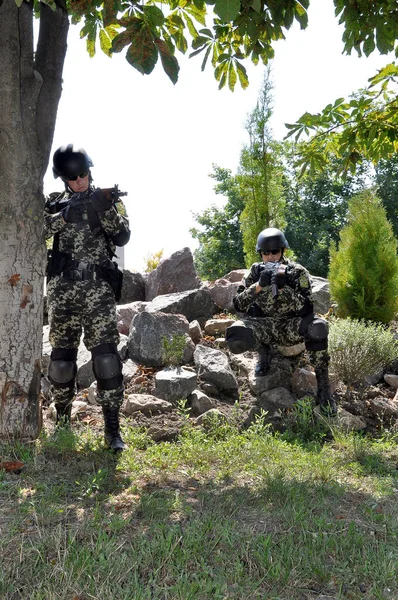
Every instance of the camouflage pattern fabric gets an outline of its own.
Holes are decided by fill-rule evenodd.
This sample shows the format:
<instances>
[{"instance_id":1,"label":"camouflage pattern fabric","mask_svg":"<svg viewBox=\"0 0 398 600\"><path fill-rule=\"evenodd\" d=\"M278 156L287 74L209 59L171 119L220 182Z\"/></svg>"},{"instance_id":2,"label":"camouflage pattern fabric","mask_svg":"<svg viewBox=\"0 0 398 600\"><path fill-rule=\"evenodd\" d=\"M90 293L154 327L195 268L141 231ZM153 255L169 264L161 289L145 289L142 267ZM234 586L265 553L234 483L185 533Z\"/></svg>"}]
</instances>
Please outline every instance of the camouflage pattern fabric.
<instances>
[{"instance_id":1,"label":"camouflage pattern fabric","mask_svg":"<svg viewBox=\"0 0 398 600\"><path fill-rule=\"evenodd\" d=\"M286 265L286 284L279 292L276 298L272 297L271 286L267 286L256 295L256 287L260 275L262 262L253 264L247 276L243 281L234 300L234 305L237 311L247 314L241 319L246 326L251 328L259 349L263 345L295 345L304 341L299 332L300 324L303 316L313 312L313 299L311 285L308 271L302 266L282 257L280 263ZM314 351L310 350L308 355L314 368L325 368L330 360L327 350ZM263 316L249 316L258 313L258 310L262 311Z\"/></svg>"},{"instance_id":2,"label":"camouflage pattern fabric","mask_svg":"<svg viewBox=\"0 0 398 600\"><path fill-rule=\"evenodd\" d=\"M78 348L83 330L84 334L83 340L88 350L105 343L117 345L119 341L116 316L116 306L114 293L109 283L104 280L72 281L61 276L54 276L47 286L48 307L50 328L49 341L53 348ZM89 262L97 264L109 258L105 236L100 232L93 233L89 225L86 206L81 224L64 223L60 212L54 212L54 204L61 211L70 198L70 194L52 194L46 204L44 221L46 238L52 237L55 233L59 233L59 250L70 254L73 260ZM101 225L106 232L116 234L128 228L128 220L113 207L100 215ZM97 402L102 405L112 407L121 407L124 395L124 386L122 385L114 390L97 390ZM76 391L74 387L60 389L51 387L54 402L58 405L64 406L72 402Z\"/></svg>"}]
</instances>

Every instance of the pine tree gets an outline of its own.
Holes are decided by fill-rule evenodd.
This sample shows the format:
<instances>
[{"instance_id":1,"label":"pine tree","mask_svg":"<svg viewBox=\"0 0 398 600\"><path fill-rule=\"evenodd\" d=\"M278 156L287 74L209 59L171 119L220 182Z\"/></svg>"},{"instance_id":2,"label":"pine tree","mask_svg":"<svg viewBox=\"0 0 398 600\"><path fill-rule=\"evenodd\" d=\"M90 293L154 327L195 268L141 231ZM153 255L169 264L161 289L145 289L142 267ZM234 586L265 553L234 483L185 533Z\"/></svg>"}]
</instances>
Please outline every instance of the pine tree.
<instances>
[{"instance_id":1,"label":"pine tree","mask_svg":"<svg viewBox=\"0 0 398 600\"><path fill-rule=\"evenodd\" d=\"M386 213L381 201L372 190L367 190L353 197L349 203L348 212L348 224L340 231L340 241L338 249L332 245L329 276L332 299L337 302L339 316L383 323L388 323L395 318L398 307L398 270L397 241L393 234L392 227L387 218Z\"/></svg>"}]
</instances>

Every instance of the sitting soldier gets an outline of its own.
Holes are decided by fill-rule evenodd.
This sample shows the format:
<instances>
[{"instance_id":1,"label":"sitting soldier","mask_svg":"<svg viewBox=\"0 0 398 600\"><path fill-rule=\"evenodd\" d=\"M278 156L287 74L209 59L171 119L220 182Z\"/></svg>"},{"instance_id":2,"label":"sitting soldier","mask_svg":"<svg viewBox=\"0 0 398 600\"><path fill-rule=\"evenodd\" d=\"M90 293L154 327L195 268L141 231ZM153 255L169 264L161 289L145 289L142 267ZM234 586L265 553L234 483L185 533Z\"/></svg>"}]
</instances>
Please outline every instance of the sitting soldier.
<instances>
[{"instance_id":1,"label":"sitting soldier","mask_svg":"<svg viewBox=\"0 0 398 600\"><path fill-rule=\"evenodd\" d=\"M328 364L330 359L328 352L328 323L314 313L311 285L308 272L303 266L288 260L284 257L284 250L289 247L283 232L275 228L267 228L258 235L256 250L263 261L253 264L248 275L238 289L237 295L234 299L234 306L238 312L245 313L245 317L227 329L226 339L229 350L233 353L240 353L250 350L257 349L259 356L255 371L255 376L264 376L269 372L271 361L271 344L294 345L304 341L311 363L314 367L318 386L317 401L323 413L332 416L336 415L337 407L329 387Z\"/></svg>"}]
</instances>

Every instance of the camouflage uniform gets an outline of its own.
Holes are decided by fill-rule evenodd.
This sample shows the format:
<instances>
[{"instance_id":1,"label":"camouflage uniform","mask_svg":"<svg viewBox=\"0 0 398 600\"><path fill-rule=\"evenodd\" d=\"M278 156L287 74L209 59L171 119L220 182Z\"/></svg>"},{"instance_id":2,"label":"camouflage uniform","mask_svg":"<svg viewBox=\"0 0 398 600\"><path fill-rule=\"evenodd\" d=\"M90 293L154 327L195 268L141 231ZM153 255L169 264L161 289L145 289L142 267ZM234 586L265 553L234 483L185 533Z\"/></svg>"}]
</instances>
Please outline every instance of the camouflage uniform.
<instances>
[{"instance_id":1,"label":"camouflage uniform","mask_svg":"<svg viewBox=\"0 0 398 600\"><path fill-rule=\"evenodd\" d=\"M234 305L237 311L246 313L247 317L243 318L241 322L253 332L256 349L261 350L263 345L268 346L273 344L284 345L294 345L305 341L310 360L315 369L326 367L329 360L326 343L318 344L307 339L305 329L305 320L313 316L313 299L309 275L306 269L299 264L290 261L283 257L279 262L286 266L286 283L275 298L272 297L271 286L264 287L260 292L256 294L256 287L263 263L257 263L253 264L248 275L243 281L234 300ZM326 346L322 348L316 346Z\"/></svg>"},{"instance_id":2,"label":"camouflage uniform","mask_svg":"<svg viewBox=\"0 0 398 600\"><path fill-rule=\"evenodd\" d=\"M52 277L47 286L48 306L50 329L49 339L53 349L67 349L71 351L71 360L75 360L82 332L84 330L84 343L89 351L104 344L110 344L113 353L120 339L117 327L115 295L111 285L100 275L98 267L98 274L87 280L73 280L61 273ZM93 191L91 186L86 193L76 194L69 192L51 194L46 203L44 220L46 238L57 236L58 252L67 254L72 261L75 268L84 269L86 262L87 271L100 265L105 267L112 264L110 259L115 250L115 245L110 237L128 231L128 220L118 212L115 206L100 214L98 226L95 231L89 221L88 210L89 198ZM114 389L98 389L97 400L100 405L118 409L123 401L124 391L123 382ZM72 198L72 197L85 204L81 223L65 223L60 212ZM66 387L52 386L53 398L57 407L70 405L75 395L75 377Z\"/></svg>"}]
</instances>

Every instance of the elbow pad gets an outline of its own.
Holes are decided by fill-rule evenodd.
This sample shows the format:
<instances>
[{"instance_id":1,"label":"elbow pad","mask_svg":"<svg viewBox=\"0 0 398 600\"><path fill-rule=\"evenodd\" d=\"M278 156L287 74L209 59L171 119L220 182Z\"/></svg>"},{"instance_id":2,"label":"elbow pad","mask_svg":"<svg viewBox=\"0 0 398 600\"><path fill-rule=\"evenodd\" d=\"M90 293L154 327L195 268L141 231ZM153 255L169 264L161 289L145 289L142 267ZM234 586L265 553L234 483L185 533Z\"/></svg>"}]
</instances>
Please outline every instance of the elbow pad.
<instances>
[{"instance_id":1,"label":"elbow pad","mask_svg":"<svg viewBox=\"0 0 398 600\"><path fill-rule=\"evenodd\" d=\"M116 246L121 247L127 244L130 238L130 230L124 230L116 234L112 234L111 237L112 240Z\"/></svg>"}]
</instances>

